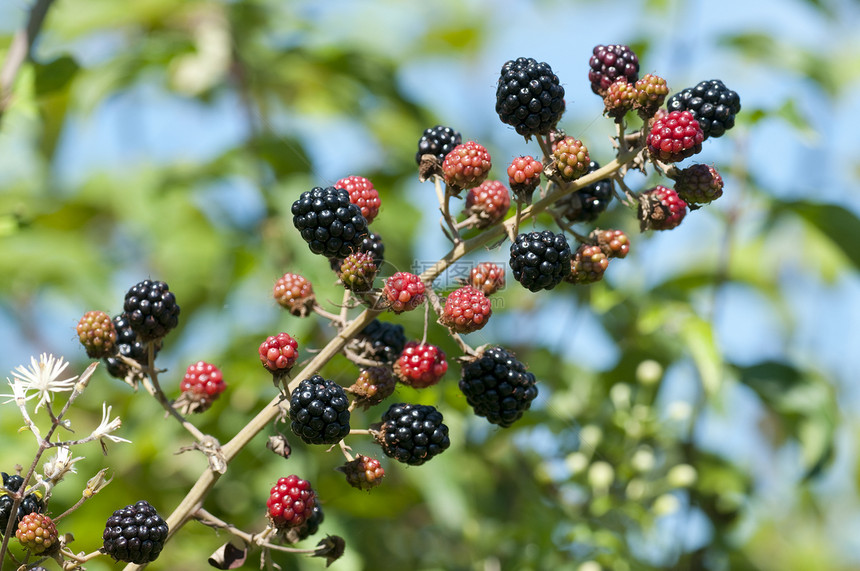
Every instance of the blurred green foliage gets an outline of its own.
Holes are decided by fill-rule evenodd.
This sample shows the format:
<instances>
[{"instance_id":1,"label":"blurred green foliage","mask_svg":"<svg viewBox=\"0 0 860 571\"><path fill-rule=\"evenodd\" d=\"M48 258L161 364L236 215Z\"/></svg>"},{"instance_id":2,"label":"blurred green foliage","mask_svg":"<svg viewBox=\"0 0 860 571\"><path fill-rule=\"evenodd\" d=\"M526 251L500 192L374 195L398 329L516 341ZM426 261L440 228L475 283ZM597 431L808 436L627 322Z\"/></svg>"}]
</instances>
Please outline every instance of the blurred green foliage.
<instances>
[{"instance_id":1,"label":"blurred green foliage","mask_svg":"<svg viewBox=\"0 0 860 571\"><path fill-rule=\"evenodd\" d=\"M290 317L271 300L271 286L287 270L310 278L320 301L336 307L342 297L326 261L310 254L292 226L289 207L301 191L333 181L319 179L328 153L359 152L341 144L338 126L348 122L385 155L360 174L373 180L385 207L373 228L385 238L388 270L407 269L431 248L422 232L436 223L414 195L416 141L425 127L448 122L407 89L398 72L410 61L475 61L491 39L479 15L490 6L446 1L410 16L394 3L377 3L376 10L392 10L392 22L355 21L375 35L394 25L413 31L398 52L324 30L314 3L137 0L133 2L61 0L51 9L42 34L46 47L22 68L0 130L0 141L16 170L0 179L0 310L27 347L72 346L74 321L89 308L118 314L125 289L147 276L167 281L183 307L180 327L168 337L159 360L164 388L175 395L184 366L203 358L221 367L230 389L211 410L195 419L201 429L226 443L276 392L256 359L256 347L266 336L284 329L299 339L305 359L328 341L334 330L318 320ZM510 431L493 428L471 414L457 387L456 345L434 324L429 334L452 358L451 370L439 388L425 392L400 387L393 399L437 404L451 429L452 449L424 466L410 469L387 461L384 485L368 493L349 488L336 470L341 454L295 442L288 462L265 450L266 432L241 453L206 501L206 509L248 531L261 530L267 490L278 477L295 473L312 481L326 513L322 533L342 535L348 544L340 569L837 569L850 567L828 543L813 486L831 468L841 414L835 385L818 364L765 356L756 362L731 363L722 352L715 329L721 294L729 285L764 297L782 312L790 329L794 314L779 282L787 268L798 264L817 279L831 282L860 268L857 215L848 208L807 198L780 199L746 165L743 144L769 121L784 121L802 138L818 132L791 97L777 105L746 108L729 140L726 168L735 202L708 215L725 239L653 276L631 259L630 279L532 296L510 281L483 341L559 319L552 308L576 305L580 316L596 317L617 357L608 368L575 362L563 338L551 344L516 335L511 347L539 378L541 395L530 412ZM174 454L190 440L154 401L109 377L102 367L71 418L79 434L98 424L102 401L112 404L133 444L111 444L105 457L95 444L50 502L54 514L75 503L89 476L107 465L115 479L108 488L62 522L61 531L75 534L74 550L98 549L104 520L115 509L145 497L165 515L177 505L207 463L199 453ZM88 169L79 180L64 176L62 150L112 102L148 85L152 92L206 110L226 95L242 121L241 134L209 156L128 157L123 167ZM800 475L787 484L798 499L778 519L761 516L755 469L720 451L705 448L698 430L705 417L731 417L732 396L740 392L757 402L763 414L754 428L768 450L800 449ZM834 58L754 31L723 35L718 49L815 81L828 101L841 95L857 79L856 53ZM179 533L151 569L205 569L205 558L228 538L192 522ZM28 463L34 450L13 407L0 407L3 470ZM348 386L356 372L345 359L335 358L321 373ZM148 136L136 117L124 115L122 124L104 126L131 140ZM321 154L296 125L312 123L325 130L326 151ZM737 234L738 210L751 206L762 216L741 239ZM600 221L635 234L635 220L619 208ZM283 569L322 569L322 560L278 556ZM773 244L788 233L798 241L796 257L785 261ZM354 414L354 428L376 422L389 403ZM412 338L421 338L422 315L398 316ZM629 39L642 56L653 49L655 31ZM353 451L381 456L369 439L349 438ZM190 145L218 139L218 124L210 132L184 134ZM642 13L662 16L673 2L642 2ZM827 19L836 8L825 1L807 3ZM82 350L66 355L80 372L87 365ZM86 567L95 571L117 567L99 557ZM158 104L138 95L138 103L159 113ZM493 85L483 94L461 94L489 102ZM29 355L13 355L4 362L24 363ZM0 58L12 39L0 36ZM779 539L791 527L793 544ZM497 123L482 132L504 132Z\"/></svg>"}]
</instances>

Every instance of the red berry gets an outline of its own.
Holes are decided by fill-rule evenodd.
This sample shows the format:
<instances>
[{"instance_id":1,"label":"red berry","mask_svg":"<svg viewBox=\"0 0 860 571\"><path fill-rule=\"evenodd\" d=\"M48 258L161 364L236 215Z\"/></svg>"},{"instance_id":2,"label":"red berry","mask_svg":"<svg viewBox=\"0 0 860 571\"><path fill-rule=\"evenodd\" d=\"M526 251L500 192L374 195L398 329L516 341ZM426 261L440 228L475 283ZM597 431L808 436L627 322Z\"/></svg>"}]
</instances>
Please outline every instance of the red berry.
<instances>
[{"instance_id":1,"label":"red berry","mask_svg":"<svg viewBox=\"0 0 860 571\"><path fill-rule=\"evenodd\" d=\"M17 527L15 534L22 546L37 555L55 550L59 547L59 539L57 529L53 521L49 516L39 513L32 513L22 517Z\"/></svg>"},{"instance_id":2,"label":"red berry","mask_svg":"<svg viewBox=\"0 0 860 571\"><path fill-rule=\"evenodd\" d=\"M505 276L504 269L496 264L489 262L481 262L471 269L468 284L481 291L487 296L491 295L505 286Z\"/></svg>"},{"instance_id":3,"label":"red berry","mask_svg":"<svg viewBox=\"0 0 860 571\"><path fill-rule=\"evenodd\" d=\"M629 83L625 77L620 77L613 82L606 90L604 97L604 114L617 119L623 118L626 113L633 109L637 97L637 93L633 84Z\"/></svg>"},{"instance_id":4,"label":"red berry","mask_svg":"<svg viewBox=\"0 0 860 571\"><path fill-rule=\"evenodd\" d=\"M360 208L362 214L366 219L368 224L377 216L380 206L380 200L378 192L367 178L353 175L339 180L333 186L337 188L348 190L350 202Z\"/></svg>"},{"instance_id":5,"label":"red berry","mask_svg":"<svg viewBox=\"0 0 860 571\"><path fill-rule=\"evenodd\" d=\"M274 373L287 372L294 366L298 358L298 342L286 333L282 332L276 336L270 336L259 346L259 354L261 362L265 368Z\"/></svg>"},{"instance_id":6,"label":"red berry","mask_svg":"<svg viewBox=\"0 0 860 571\"><path fill-rule=\"evenodd\" d=\"M436 346L428 344L421 344L415 341L409 341L394 366L394 371L401 382L414 388L425 388L437 384L447 371L448 367L445 353Z\"/></svg>"},{"instance_id":7,"label":"red berry","mask_svg":"<svg viewBox=\"0 0 860 571\"><path fill-rule=\"evenodd\" d=\"M458 333L469 333L483 328L492 313L490 300L479 290L470 286L464 286L454 291L447 297L443 313L440 319L441 323Z\"/></svg>"},{"instance_id":8,"label":"red berry","mask_svg":"<svg viewBox=\"0 0 860 571\"><path fill-rule=\"evenodd\" d=\"M564 279L568 282L578 284L588 284L601 280L609 264L609 260L599 245L581 244L571 259L571 273Z\"/></svg>"},{"instance_id":9,"label":"red berry","mask_svg":"<svg viewBox=\"0 0 860 571\"><path fill-rule=\"evenodd\" d=\"M543 165L537 158L530 156L521 156L514 159L507 169L507 173L509 177L509 186L516 196L523 202L530 203L533 192L540 185L540 178L543 171Z\"/></svg>"},{"instance_id":10,"label":"red berry","mask_svg":"<svg viewBox=\"0 0 860 571\"><path fill-rule=\"evenodd\" d=\"M472 141L456 146L444 159L442 167L445 183L457 191L477 186L486 179L492 165L490 155L484 146Z\"/></svg>"},{"instance_id":11,"label":"red berry","mask_svg":"<svg viewBox=\"0 0 860 571\"><path fill-rule=\"evenodd\" d=\"M316 495L309 482L295 475L279 478L275 486L271 488L270 495L267 501L268 515L274 527L279 529L297 527L306 521L312 514L316 501Z\"/></svg>"},{"instance_id":12,"label":"red berry","mask_svg":"<svg viewBox=\"0 0 860 571\"><path fill-rule=\"evenodd\" d=\"M570 136L567 136L553 143L553 164L559 176L564 180L571 181L581 176L587 172L591 163L587 148L583 142Z\"/></svg>"},{"instance_id":13,"label":"red berry","mask_svg":"<svg viewBox=\"0 0 860 571\"><path fill-rule=\"evenodd\" d=\"M638 215L642 229L665 230L677 227L686 215L687 205L678 195L675 191L664 186L658 186L640 195Z\"/></svg>"},{"instance_id":14,"label":"red berry","mask_svg":"<svg viewBox=\"0 0 860 571\"><path fill-rule=\"evenodd\" d=\"M216 366L203 361L199 361L188 367L183 379L180 384L182 395L175 404L186 414L190 412L202 412L208 409L226 388L222 373Z\"/></svg>"},{"instance_id":15,"label":"red berry","mask_svg":"<svg viewBox=\"0 0 860 571\"><path fill-rule=\"evenodd\" d=\"M378 404L390 396L394 391L396 386L396 382L390 369L385 367L369 367L362 370L357 379L346 391L352 394L356 397L356 403L365 408Z\"/></svg>"},{"instance_id":16,"label":"red berry","mask_svg":"<svg viewBox=\"0 0 860 571\"><path fill-rule=\"evenodd\" d=\"M292 273L285 273L282 277L278 279L273 289L273 296L278 303L292 314L301 317L306 317L312 309L315 303L315 297L311 282L304 277L300 275Z\"/></svg>"},{"instance_id":17,"label":"red berry","mask_svg":"<svg viewBox=\"0 0 860 571\"><path fill-rule=\"evenodd\" d=\"M670 163L679 161L701 151L704 134L695 117L688 111L673 111L664 118L653 121L647 140L648 149L652 158Z\"/></svg>"},{"instance_id":18,"label":"red berry","mask_svg":"<svg viewBox=\"0 0 860 571\"><path fill-rule=\"evenodd\" d=\"M609 258L623 258L629 253L630 242L628 236L622 230L598 230L592 232L588 237L593 240L600 246L604 253Z\"/></svg>"},{"instance_id":19,"label":"red berry","mask_svg":"<svg viewBox=\"0 0 860 571\"><path fill-rule=\"evenodd\" d=\"M590 67L589 78L593 92L602 95L612 82L621 77L632 83L637 80L639 68L638 57L629 46L623 45L609 44L611 45L598 45L593 48L593 52L589 62Z\"/></svg>"},{"instance_id":20,"label":"red berry","mask_svg":"<svg viewBox=\"0 0 860 571\"><path fill-rule=\"evenodd\" d=\"M482 228L490 226L503 219L511 204L510 194L507 188L500 182L493 180L488 180L469 190L466 197L466 206L465 211L468 216L475 216L479 219L475 227Z\"/></svg>"},{"instance_id":21,"label":"red berry","mask_svg":"<svg viewBox=\"0 0 860 571\"><path fill-rule=\"evenodd\" d=\"M397 272L386 280L383 293L389 304L389 308L396 313L400 313L414 309L420 305L425 301L425 286L418 276L407 272Z\"/></svg>"},{"instance_id":22,"label":"red berry","mask_svg":"<svg viewBox=\"0 0 860 571\"><path fill-rule=\"evenodd\" d=\"M363 490L368 490L381 484L382 479L385 473L379 460L359 454L353 460L346 463L338 469L344 473L349 484L354 487Z\"/></svg>"}]
</instances>

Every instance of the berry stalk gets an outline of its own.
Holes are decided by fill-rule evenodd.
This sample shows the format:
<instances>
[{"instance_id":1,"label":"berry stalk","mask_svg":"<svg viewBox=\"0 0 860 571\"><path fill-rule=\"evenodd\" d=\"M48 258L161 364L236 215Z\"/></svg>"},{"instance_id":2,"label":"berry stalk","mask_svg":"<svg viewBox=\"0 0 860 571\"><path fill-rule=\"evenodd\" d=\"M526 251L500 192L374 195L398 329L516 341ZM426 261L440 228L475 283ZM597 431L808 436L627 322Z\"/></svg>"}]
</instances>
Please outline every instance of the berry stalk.
<instances>
[{"instance_id":1,"label":"berry stalk","mask_svg":"<svg viewBox=\"0 0 860 571\"><path fill-rule=\"evenodd\" d=\"M329 360L342 351L348 342L385 310L381 304L373 304L360 314L333 338L288 384L287 390L291 392L303 381L320 370ZM534 217L546 210L561 197L607 177L635 158L642 149L637 146L624 153L620 153L615 159L596 171L582 176L572 182L558 186L540 200L523 209L519 217L521 222ZM430 283L452 264L467 254L513 231L516 221L513 215L503 222L468 240L457 243L444 257L420 276L423 282ZM221 474L207 467L184 498L166 520L169 528L168 541L197 511L205 498L220 478ZM275 397L238 433L228 442L222 446L223 459L228 465L245 446L280 414L284 405L280 394ZM123 570L130 571L144 569L146 564L129 564Z\"/></svg>"}]
</instances>

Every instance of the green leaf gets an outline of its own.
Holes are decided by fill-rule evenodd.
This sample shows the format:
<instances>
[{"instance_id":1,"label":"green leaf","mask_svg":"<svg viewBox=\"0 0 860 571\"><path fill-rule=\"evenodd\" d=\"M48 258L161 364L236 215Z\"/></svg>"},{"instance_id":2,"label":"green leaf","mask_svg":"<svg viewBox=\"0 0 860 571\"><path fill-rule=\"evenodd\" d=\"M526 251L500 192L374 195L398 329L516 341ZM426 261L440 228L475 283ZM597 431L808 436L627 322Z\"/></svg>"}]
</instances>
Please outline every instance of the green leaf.
<instances>
[{"instance_id":1,"label":"green leaf","mask_svg":"<svg viewBox=\"0 0 860 571\"><path fill-rule=\"evenodd\" d=\"M80 67L74 59L68 55L64 55L46 64L38 64L35 68L35 88L37 96L42 96L53 93L60 90L66 89L79 71Z\"/></svg>"},{"instance_id":2,"label":"green leaf","mask_svg":"<svg viewBox=\"0 0 860 571\"><path fill-rule=\"evenodd\" d=\"M860 236L860 219L851 211L841 206L805 201L795 201L791 202L779 202L774 205L774 215L790 213L799 217L826 237L837 248L846 256L855 269L860 269L860 241L849 238L853 236Z\"/></svg>"}]
</instances>

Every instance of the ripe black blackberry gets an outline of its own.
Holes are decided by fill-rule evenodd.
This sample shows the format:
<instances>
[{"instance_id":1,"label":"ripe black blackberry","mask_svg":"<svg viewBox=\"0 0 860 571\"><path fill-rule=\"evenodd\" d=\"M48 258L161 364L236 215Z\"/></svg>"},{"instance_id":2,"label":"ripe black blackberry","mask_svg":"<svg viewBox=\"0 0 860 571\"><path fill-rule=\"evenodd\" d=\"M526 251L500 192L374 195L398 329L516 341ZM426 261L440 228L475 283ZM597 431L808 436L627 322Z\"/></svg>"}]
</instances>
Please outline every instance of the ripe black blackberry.
<instances>
[{"instance_id":1,"label":"ripe black blackberry","mask_svg":"<svg viewBox=\"0 0 860 571\"><path fill-rule=\"evenodd\" d=\"M309 191L303 192L291 207L294 225L300 232L302 237L308 244L312 252L331 258L344 258L360 248L362 241L367 235L367 221L361 213L360 208L350 202L348 190L331 187L316 187Z\"/></svg>"},{"instance_id":2,"label":"ripe black blackberry","mask_svg":"<svg viewBox=\"0 0 860 571\"><path fill-rule=\"evenodd\" d=\"M510 266L515 279L532 292L536 292L543 289L552 289L565 278L570 271L571 250L564 236L548 231L532 232L519 234L510 249Z\"/></svg>"},{"instance_id":3,"label":"ripe black blackberry","mask_svg":"<svg viewBox=\"0 0 860 571\"><path fill-rule=\"evenodd\" d=\"M290 396L290 406L289 413L292 431L308 444L335 444L344 438L350 431L350 423L349 401L343 388L333 381L325 379L319 375L314 375L308 379L303 380Z\"/></svg>"},{"instance_id":4,"label":"ripe black blackberry","mask_svg":"<svg viewBox=\"0 0 860 571\"><path fill-rule=\"evenodd\" d=\"M530 408L531 401L537 396L538 392L534 375L526 370L525 365L516 359L513 354L501 347L496 346L484 350L473 360L463 366L459 386L477 415L486 417L489 422L508 428L523 415L524 411Z\"/></svg>"},{"instance_id":5,"label":"ripe black blackberry","mask_svg":"<svg viewBox=\"0 0 860 571\"><path fill-rule=\"evenodd\" d=\"M119 379L125 379L129 372L129 367L117 355L132 359L145 366L148 362L147 346L141 342L138 336L132 328L127 314L123 313L113 317L113 323L117 334L115 355L104 359L109 375ZM160 343L156 343L154 347L156 355L160 347Z\"/></svg>"},{"instance_id":6,"label":"ripe black blackberry","mask_svg":"<svg viewBox=\"0 0 860 571\"><path fill-rule=\"evenodd\" d=\"M606 210L613 197L612 179L606 178L595 182L573 193L566 195L555 203L558 210L562 217L572 223L585 222L591 222L597 219L599 215ZM594 172L600 168L599 162L591 160L586 174Z\"/></svg>"},{"instance_id":7,"label":"ripe black blackberry","mask_svg":"<svg viewBox=\"0 0 860 571\"><path fill-rule=\"evenodd\" d=\"M611 84L617 79L623 77L631 84L637 82L639 67L638 57L628 45L598 45L593 48L593 53L589 61L590 69L588 76L591 83L591 88L594 93L603 96Z\"/></svg>"},{"instance_id":8,"label":"ripe black blackberry","mask_svg":"<svg viewBox=\"0 0 860 571\"><path fill-rule=\"evenodd\" d=\"M502 122L514 126L517 132L526 137L541 134L548 134L555 126L565 111L564 88L560 85L558 76L554 74L549 64L530 58L521 58L506 62L501 69L501 74L497 85L495 109Z\"/></svg>"},{"instance_id":9,"label":"ripe black blackberry","mask_svg":"<svg viewBox=\"0 0 860 571\"><path fill-rule=\"evenodd\" d=\"M447 126L437 125L436 126L425 130L418 143L418 150L416 154L416 163L420 164L422 155L429 154L435 156L441 165L445 157L453 148L462 143L462 137L460 133Z\"/></svg>"},{"instance_id":10,"label":"ripe black blackberry","mask_svg":"<svg viewBox=\"0 0 860 571\"><path fill-rule=\"evenodd\" d=\"M399 403L391 405L382 418L382 423L376 435L384 454L408 465L421 465L449 447L448 427L443 422L443 415L434 406Z\"/></svg>"},{"instance_id":11,"label":"ripe black blackberry","mask_svg":"<svg viewBox=\"0 0 860 571\"><path fill-rule=\"evenodd\" d=\"M24 497L19 505L14 525L16 526L23 517L32 513L40 513L44 511L45 507L44 503L40 496L35 493L30 493ZM11 514L13 503L12 497L4 490L0 490L0 537L5 531ZM17 492L23 483L23 478L18 475L9 475L3 471L2 476L3 487L12 492Z\"/></svg>"},{"instance_id":12,"label":"ripe black blackberry","mask_svg":"<svg viewBox=\"0 0 860 571\"><path fill-rule=\"evenodd\" d=\"M168 526L153 507L146 500L142 500L115 511L108 519L103 534L104 545L101 550L116 560L139 564L144 564L156 560L160 553L168 536Z\"/></svg>"},{"instance_id":13,"label":"ripe black blackberry","mask_svg":"<svg viewBox=\"0 0 860 571\"><path fill-rule=\"evenodd\" d=\"M700 82L696 86L685 89L669 98L667 105L668 111L689 111L696 119L702 129L705 140L709 137L719 137L735 125L735 116L741 109L740 99L737 93L727 88L722 81L714 79Z\"/></svg>"},{"instance_id":14,"label":"ripe black blackberry","mask_svg":"<svg viewBox=\"0 0 860 571\"><path fill-rule=\"evenodd\" d=\"M128 317L129 323L143 342L161 339L171 330L177 326L180 309L173 294L165 282L146 279L129 289L125 295L124 312Z\"/></svg>"},{"instance_id":15,"label":"ripe black blackberry","mask_svg":"<svg viewBox=\"0 0 860 571\"><path fill-rule=\"evenodd\" d=\"M356 354L367 359L379 362L381 364L393 365L403 351L407 342L402 325L385 322L374 319L356 337L349 345L349 349Z\"/></svg>"}]
</instances>

